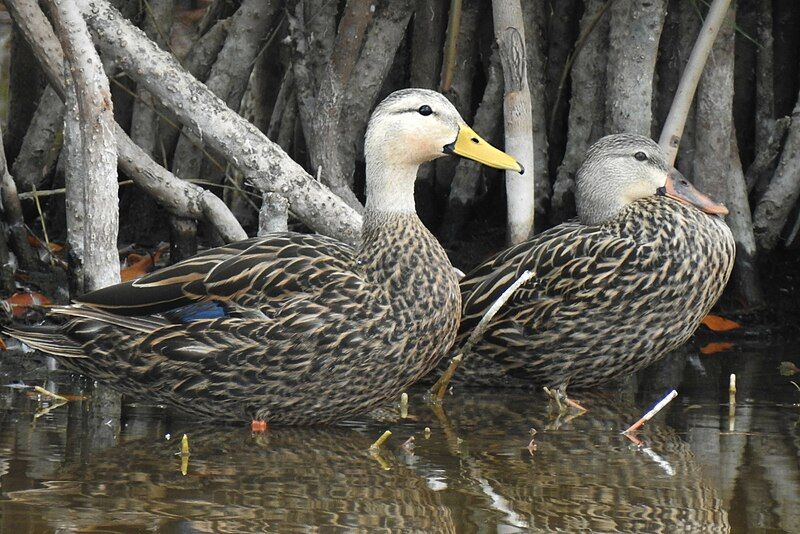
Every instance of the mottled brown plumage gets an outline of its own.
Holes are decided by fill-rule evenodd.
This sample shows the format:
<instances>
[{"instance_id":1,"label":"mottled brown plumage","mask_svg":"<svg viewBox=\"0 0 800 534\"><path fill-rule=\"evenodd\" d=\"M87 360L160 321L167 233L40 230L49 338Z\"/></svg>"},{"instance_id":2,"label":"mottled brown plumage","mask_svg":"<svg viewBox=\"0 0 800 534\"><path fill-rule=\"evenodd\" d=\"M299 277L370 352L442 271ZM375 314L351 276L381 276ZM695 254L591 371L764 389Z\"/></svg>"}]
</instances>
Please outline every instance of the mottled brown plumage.
<instances>
[{"instance_id":1,"label":"mottled brown plumage","mask_svg":"<svg viewBox=\"0 0 800 534\"><path fill-rule=\"evenodd\" d=\"M462 280L463 317L455 347L459 347L500 293L526 270L534 272L533 279L516 291L490 324L488 331L460 367L455 379L483 385L548 386L592 387L644 367L686 342L721 295L732 269L735 250L732 235L722 218L668 197L672 191L664 181L669 172L680 193L711 211L725 210L694 190L683 178L667 166L660 148L650 140L639 136L619 135L603 138L591 149L577 177L577 201L581 221L562 224L506 250L479 266Z\"/></svg>"},{"instance_id":2,"label":"mottled brown plumage","mask_svg":"<svg viewBox=\"0 0 800 534\"><path fill-rule=\"evenodd\" d=\"M436 92L412 89L396 92L379 105L370 121L366 142L368 197L360 245L357 249L323 236L290 233L274 234L215 249L135 281L106 288L80 298L78 304L54 310L71 318L63 326L15 327L7 332L33 347L54 355L71 369L109 383L122 392L175 407L198 418L231 421L257 419L275 423L301 424L329 422L362 413L394 397L432 369L451 346L459 321L460 295L455 274L441 246L420 222L414 210L413 190L418 164L441 156L450 148L459 153L458 137L469 130L451 104ZM484 149L480 156L501 152L474 141Z\"/></svg>"}]
</instances>

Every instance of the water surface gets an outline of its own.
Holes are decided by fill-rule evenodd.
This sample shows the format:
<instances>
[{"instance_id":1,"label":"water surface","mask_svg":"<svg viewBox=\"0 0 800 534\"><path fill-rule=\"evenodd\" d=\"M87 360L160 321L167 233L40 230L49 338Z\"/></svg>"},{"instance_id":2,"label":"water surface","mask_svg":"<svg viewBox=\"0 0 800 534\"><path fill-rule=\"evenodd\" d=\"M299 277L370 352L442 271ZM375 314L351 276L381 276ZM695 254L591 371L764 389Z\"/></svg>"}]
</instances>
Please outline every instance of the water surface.
<instances>
[{"instance_id":1,"label":"water surface","mask_svg":"<svg viewBox=\"0 0 800 534\"><path fill-rule=\"evenodd\" d=\"M580 417L554 417L539 392L456 389L440 410L424 402L419 390L412 391L409 418L400 419L395 408L343 426L305 429L273 428L258 436L241 427L206 426L171 418L164 409L142 405L124 405L121 420L99 408L96 400L76 400L36 417L51 404L16 386L0 389L0 532L291 532L324 531L519 532L525 531L610 532L800 532L800 474L799 392L776 370L780 360L798 360L788 341L769 343L743 340L731 350L703 356L692 346L622 386L605 392L573 394L590 409ZM62 372L46 373L40 365L0 360L0 384L37 384L71 395L92 395L86 381ZM639 445L619 434L674 386L679 398L638 434ZM728 374L738 374L736 414L728 416ZM183 475L179 452L181 434L188 434L191 453ZM380 453L370 453L369 445L387 428L394 433ZM402 445L413 436L413 447Z\"/></svg>"}]
</instances>

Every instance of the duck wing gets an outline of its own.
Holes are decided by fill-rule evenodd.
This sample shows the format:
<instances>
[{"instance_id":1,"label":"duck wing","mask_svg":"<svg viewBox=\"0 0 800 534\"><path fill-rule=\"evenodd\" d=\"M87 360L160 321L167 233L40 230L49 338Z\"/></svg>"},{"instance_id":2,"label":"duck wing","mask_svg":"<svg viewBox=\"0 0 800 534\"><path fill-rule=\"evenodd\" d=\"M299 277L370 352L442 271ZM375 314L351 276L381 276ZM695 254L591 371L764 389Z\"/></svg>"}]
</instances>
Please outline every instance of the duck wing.
<instances>
[{"instance_id":1,"label":"duck wing","mask_svg":"<svg viewBox=\"0 0 800 534\"><path fill-rule=\"evenodd\" d=\"M516 322L523 317L527 327L535 328L548 320L555 312L580 301L593 301L600 298L613 298L613 292L606 292L620 274L633 270L651 270L662 262L649 245L640 244L634 239L613 234L603 227L590 227L575 223L565 223L540 234L525 242L509 248L483 263L465 277L460 284L463 301L463 311L459 337L469 335L488 309L499 297L524 271L530 270L534 277L515 291L493 320L493 331L505 324L502 330L517 331L506 323L510 320Z\"/></svg>"},{"instance_id":2,"label":"duck wing","mask_svg":"<svg viewBox=\"0 0 800 534\"><path fill-rule=\"evenodd\" d=\"M218 303L227 308L244 308L268 306L273 303L280 303L298 293L313 293L318 291L334 278L350 271L354 261L354 248L326 236L294 233L276 233L265 237L253 238L205 251L193 257L135 280L94 291L75 300L79 306L88 306L119 315L137 316L163 313L211 301Z\"/></svg>"}]
</instances>

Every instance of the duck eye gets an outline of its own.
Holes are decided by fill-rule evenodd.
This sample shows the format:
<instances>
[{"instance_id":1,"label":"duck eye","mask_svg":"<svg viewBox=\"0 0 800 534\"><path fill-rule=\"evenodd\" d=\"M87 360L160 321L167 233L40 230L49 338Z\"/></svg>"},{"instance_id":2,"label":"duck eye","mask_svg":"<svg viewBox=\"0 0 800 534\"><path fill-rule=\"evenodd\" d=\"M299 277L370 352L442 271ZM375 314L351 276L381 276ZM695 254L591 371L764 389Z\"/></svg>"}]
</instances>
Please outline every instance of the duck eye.
<instances>
[{"instance_id":1,"label":"duck eye","mask_svg":"<svg viewBox=\"0 0 800 534\"><path fill-rule=\"evenodd\" d=\"M636 153L635 152L634 157L639 161L645 161L648 159L647 155L643 152L640 151Z\"/></svg>"},{"instance_id":2,"label":"duck eye","mask_svg":"<svg viewBox=\"0 0 800 534\"><path fill-rule=\"evenodd\" d=\"M430 106L426 105L422 105L418 110L419 113L424 116L428 116L432 114L433 112L432 108Z\"/></svg>"}]
</instances>

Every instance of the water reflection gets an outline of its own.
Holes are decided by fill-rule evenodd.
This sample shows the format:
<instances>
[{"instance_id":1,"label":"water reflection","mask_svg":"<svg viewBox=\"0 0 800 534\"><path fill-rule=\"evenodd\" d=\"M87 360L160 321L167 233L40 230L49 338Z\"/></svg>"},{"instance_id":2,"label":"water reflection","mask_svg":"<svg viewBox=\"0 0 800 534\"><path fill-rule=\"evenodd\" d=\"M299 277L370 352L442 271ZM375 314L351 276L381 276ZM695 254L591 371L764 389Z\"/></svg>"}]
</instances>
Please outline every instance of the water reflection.
<instances>
[{"instance_id":1,"label":"water reflection","mask_svg":"<svg viewBox=\"0 0 800 534\"><path fill-rule=\"evenodd\" d=\"M614 532L737 531L768 528L791 532L800 530L800 474L797 463L800 442L793 394L778 377L770 358L735 354L693 362L696 355L691 351L640 377L637 383L610 393L577 396L591 411L579 418L551 418L541 396L533 392L457 390L440 411L422 403L419 393L412 394L409 420L362 421L348 426L307 429L273 429L256 437L241 427L197 427L186 421L172 421L161 408L126 406L122 421L96 417L89 401L76 401L33 419L41 405L17 388L0 389L0 531L236 532L332 530L453 532L580 531ZM640 447L619 434L672 386L682 391L665 416L645 427ZM19 379L44 384L40 370L0 368L3 384ZM726 388L730 371L739 375L739 396L734 419L729 421ZM54 387L62 393L85 394L87 385L66 375L55 375ZM182 475L179 445L181 433L188 433L191 451L187 476ZM369 445L388 427L395 433L379 456L368 452ZM413 452L400 444L414 436ZM531 427L537 430L531 451Z\"/></svg>"}]
</instances>

